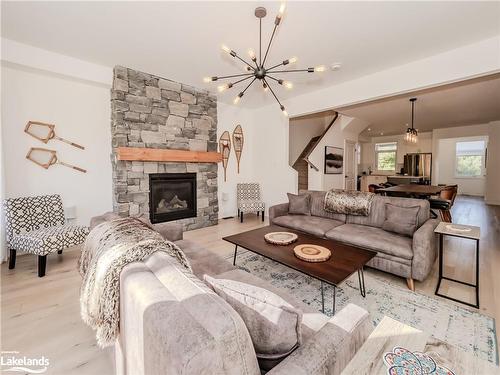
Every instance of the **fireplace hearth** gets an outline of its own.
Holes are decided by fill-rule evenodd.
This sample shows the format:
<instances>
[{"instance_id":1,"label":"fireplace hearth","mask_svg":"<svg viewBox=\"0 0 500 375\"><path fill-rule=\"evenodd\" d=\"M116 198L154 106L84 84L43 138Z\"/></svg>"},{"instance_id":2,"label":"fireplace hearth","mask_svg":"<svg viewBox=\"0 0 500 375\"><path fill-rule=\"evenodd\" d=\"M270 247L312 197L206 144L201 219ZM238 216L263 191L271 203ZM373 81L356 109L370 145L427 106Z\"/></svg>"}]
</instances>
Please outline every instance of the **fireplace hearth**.
<instances>
[{"instance_id":1,"label":"fireplace hearth","mask_svg":"<svg viewBox=\"0 0 500 375\"><path fill-rule=\"evenodd\" d=\"M197 217L197 196L196 173L158 173L149 175L150 194L149 195L150 219L151 223L157 223L193 217Z\"/></svg>"}]
</instances>

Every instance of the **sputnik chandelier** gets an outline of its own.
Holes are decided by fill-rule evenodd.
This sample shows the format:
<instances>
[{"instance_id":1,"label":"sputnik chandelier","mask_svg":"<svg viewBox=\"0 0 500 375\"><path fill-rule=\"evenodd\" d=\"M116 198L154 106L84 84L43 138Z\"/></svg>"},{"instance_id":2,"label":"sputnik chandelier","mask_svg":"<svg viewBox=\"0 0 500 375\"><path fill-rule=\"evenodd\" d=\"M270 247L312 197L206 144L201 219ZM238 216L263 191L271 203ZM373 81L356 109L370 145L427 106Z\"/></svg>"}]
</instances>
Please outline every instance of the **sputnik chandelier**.
<instances>
[{"instance_id":1,"label":"sputnik chandelier","mask_svg":"<svg viewBox=\"0 0 500 375\"><path fill-rule=\"evenodd\" d=\"M218 86L218 91L222 92L233 87L238 84L251 79L250 83L235 97L233 103L237 104L251 85L257 80L262 86L265 91L269 90L279 104L281 110L285 116L289 116L270 84L273 81L280 85L289 89L293 89L293 84L278 77L276 74L286 73L305 72L311 73L325 71L325 66L304 69L276 70L280 67L295 63L298 57L293 57L282 61L281 63L268 67L265 65L275 33L282 20L285 9L285 3L282 3L274 23L274 28L264 55L262 58L262 19L266 16L267 12L266 8L258 6L255 10L255 15L259 20L259 53L258 60L256 53L252 49L248 51L249 56L253 64L248 62L229 47L222 45L222 50L234 58L243 62L246 66L247 73L222 76L215 76L203 78L205 82L218 81L224 79L230 79L237 78L236 81Z\"/></svg>"}]
</instances>

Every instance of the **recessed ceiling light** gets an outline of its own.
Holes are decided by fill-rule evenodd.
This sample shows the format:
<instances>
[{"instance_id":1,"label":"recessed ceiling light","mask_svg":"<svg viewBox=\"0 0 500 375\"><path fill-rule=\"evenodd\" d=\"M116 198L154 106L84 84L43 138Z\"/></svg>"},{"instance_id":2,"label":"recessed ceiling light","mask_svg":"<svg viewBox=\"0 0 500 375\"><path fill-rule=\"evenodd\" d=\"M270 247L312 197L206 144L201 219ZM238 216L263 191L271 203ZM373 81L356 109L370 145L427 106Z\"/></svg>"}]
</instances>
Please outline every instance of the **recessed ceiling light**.
<instances>
[{"instance_id":1,"label":"recessed ceiling light","mask_svg":"<svg viewBox=\"0 0 500 375\"><path fill-rule=\"evenodd\" d=\"M341 67L341 63L332 63L330 67L332 71L336 71L340 69Z\"/></svg>"},{"instance_id":2,"label":"recessed ceiling light","mask_svg":"<svg viewBox=\"0 0 500 375\"><path fill-rule=\"evenodd\" d=\"M371 131L371 128L366 129L369 131Z\"/></svg>"},{"instance_id":3,"label":"recessed ceiling light","mask_svg":"<svg viewBox=\"0 0 500 375\"><path fill-rule=\"evenodd\" d=\"M381 136L385 134L383 133L382 131L380 134Z\"/></svg>"}]
</instances>

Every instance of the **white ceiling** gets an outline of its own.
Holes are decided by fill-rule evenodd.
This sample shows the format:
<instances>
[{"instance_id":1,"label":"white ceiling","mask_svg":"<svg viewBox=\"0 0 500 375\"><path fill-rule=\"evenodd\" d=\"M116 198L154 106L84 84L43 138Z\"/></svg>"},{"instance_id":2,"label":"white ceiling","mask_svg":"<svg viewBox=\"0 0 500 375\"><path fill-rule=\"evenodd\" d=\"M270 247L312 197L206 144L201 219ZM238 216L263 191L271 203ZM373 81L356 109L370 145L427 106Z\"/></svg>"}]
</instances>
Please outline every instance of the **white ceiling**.
<instances>
[{"instance_id":1,"label":"white ceiling","mask_svg":"<svg viewBox=\"0 0 500 375\"><path fill-rule=\"evenodd\" d=\"M241 54L251 47L258 48L258 22L253 13L256 6L267 6L268 14L263 23L264 40L268 40L279 2L17 2L2 1L1 30L3 37L107 66L124 65L199 87L215 89L215 85L203 84L202 77L209 75L235 74L243 71L243 65L219 51L222 42ZM299 56L298 68L340 62L343 66L338 72L328 71L320 75L296 73L287 77L296 84L294 89L289 91L281 87L276 90L281 99L304 93L468 44L500 34L500 2L337 2L289 1L283 22L279 29L269 56L269 63L277 63L288 57ZM255 107L273 102L271 95L255 87L241 101L242 105ZM231 100L238 91L234 89L222 98Z\"/></svg>"},{"instance_id":2,"label":"white ceiling","mask_svg":"<svg viewBox=\"0 0 500 375\"><path fill-rule=\"evenodd\" d=\"M415 128L422 132L429 131L433 129L487 123L493 121L500 120L500 75L482 78L421 91L395 97L339 109L340 113L361 119L369 123L369 129L365 129L361 134L370 137L374 136L402 134L407 130L407 124L411 124L411 109L409 98L416 97L415 112Z\"/></svg>"}]
</instances>

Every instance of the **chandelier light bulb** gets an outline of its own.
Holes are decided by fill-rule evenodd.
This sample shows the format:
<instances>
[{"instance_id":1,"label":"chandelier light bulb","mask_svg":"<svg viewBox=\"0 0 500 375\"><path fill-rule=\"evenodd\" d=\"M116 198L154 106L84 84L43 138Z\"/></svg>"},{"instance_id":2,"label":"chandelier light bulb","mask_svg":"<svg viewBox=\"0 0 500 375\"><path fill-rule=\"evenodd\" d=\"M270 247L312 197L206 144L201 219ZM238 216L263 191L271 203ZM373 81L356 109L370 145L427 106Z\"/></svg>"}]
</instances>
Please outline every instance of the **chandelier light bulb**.
<instances>
[{"instance_id":1,"label":"chandelier light bulb","mask_svg":"<svg viewBox=\"0 0 500 375\"><path fill-rule=\"evenodd\" d=\"M267 92L268 91L268 87L266 83L264 82L263 81L263 86L264 92Z\"/></svg>"},{"instance_id":2,"label":"chandelier light bulb","mask_svg":"<svg viewBox=\"0 0 500 375\"><path fill-rule=\"evenodd\" d=\"M293 87L293 83L288 81L284 81L283 85L288 89L292 89Z\"/></svg>"},{"instance_id":3,"label":"chandelier light bulb","mask_svg":"<svg viewBox=\"0 0 500 375\"><path fill-rule=\"evenodd\" d=\"M223 85L218 86L218 91L221 92L222 92L229 88L227 84Z\"/></svg>"},{"instance_id":4,"label":"chandelier light bulb","mask_svg":"<svg viewBox=\"0 0 500 375\"><path fill-rule=\"evenodd\" d=\"M252 60L253 61L257 60L256 59L256 55L254 50L253 49L249 49L248 52L248 54Z\"/></svg>"},{"instance_id":5,"label":"chandelier light bulb","mask_svg":"<svg viewBox=\"0 0 500 375\"><path fill-rule=\"evenodd\" d=\"M284 106L282 105L281 104L280 108L283 114L287 117L288 117L288 114Z\"/></svg>"},{"instance_id":6,"label":"chandelier light bulb","mask_svg":"<svg viewBox=\"0 0 500 375\"><path fill-rule=\"evenodd\" d=\"M224 52L229 53L231 52L231 49L227 46L223 44L222 43L221 48Z\"/></svg>"},{"instance_id":7,"label":"chandelier light bulb","mask_svg":"<svg viewBox=\"0 0 500 375\"><path fill-rule=\"evenodd\" d=\"M323 65L319 66L318 66L314 68L314 72L324 72L326 69L327 68Z\"/></svg>"},{"instance_id":8,"label":"chandelier light bulb","mask_svg":"<svg viewBox=\"0 0 500 375\"><path fill-rule=\"evenodd\" d=\"M298 58L294 56L294 57L291 58L287 61L291 64L296 63L298 60Z\"/></svg>"},{"instance_id":9,"label":"chandelier light bulb","mask_svg":"<svg viewBox=\"0 0 500 375\"><path fill-rule=\"evenodd\" d=\"M281 18L283 15L286 8L286 3L284 2L282 2L279 9L278 16Z\"/></svg>"},{"instance_id":10,"label":"chandelier light bulb","mask_svg":"<svg viewBox=\"0 0 500 375\"><path fill-rule=\"evenodd\" d=\"M203 80L203 82L208 83L212 81L212 78L210 77L204 77Z\"/></svg>"},{"instance_id":11,"label":"chandelier light bulb","mask_svg":"<svg viewBox=\"0 0 500 375\"><path fill-rule=\"evenodd\" d=\"M243 92L240 92L237 97L235 97L234 101L233 99L233 104L236 104L234 105L238 104L241 98L244 94Z\"/></svg>"}]
</instances>

